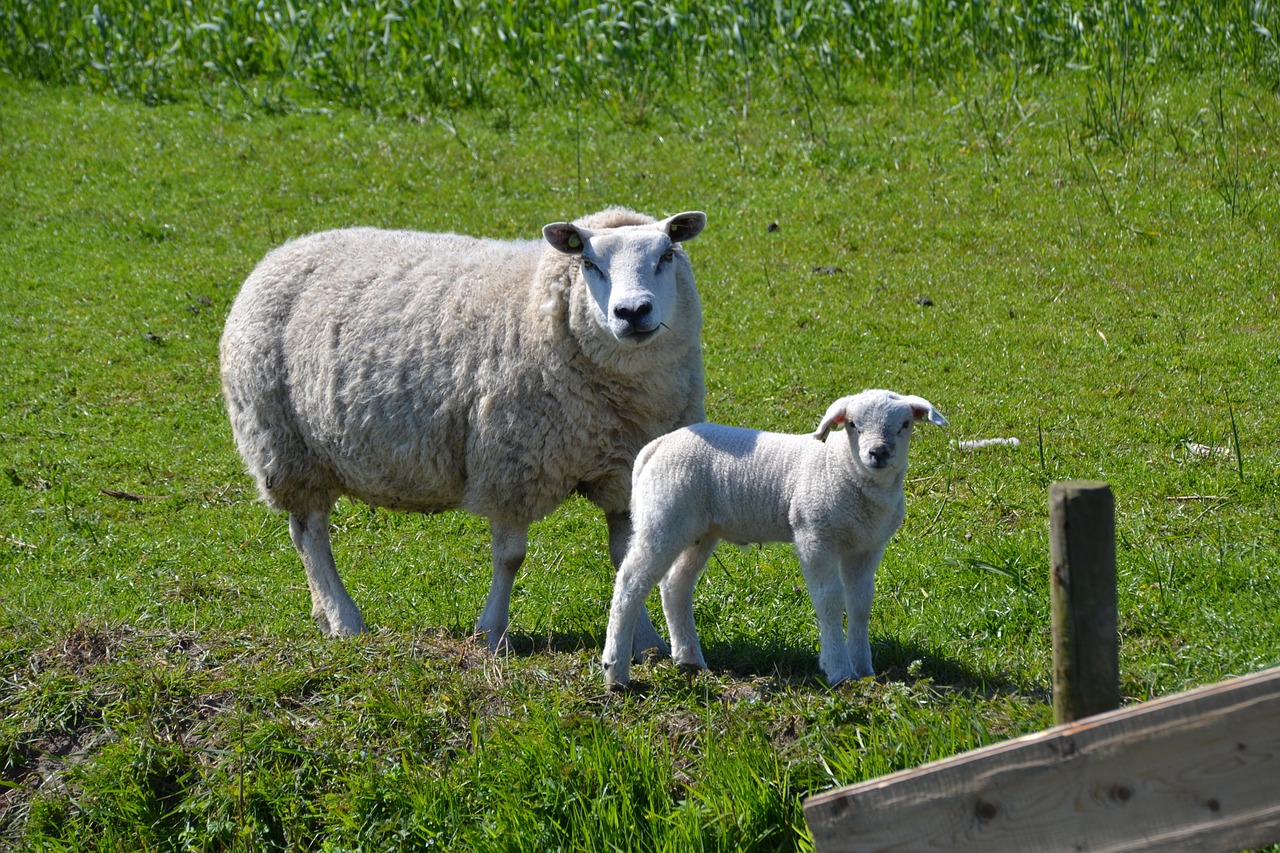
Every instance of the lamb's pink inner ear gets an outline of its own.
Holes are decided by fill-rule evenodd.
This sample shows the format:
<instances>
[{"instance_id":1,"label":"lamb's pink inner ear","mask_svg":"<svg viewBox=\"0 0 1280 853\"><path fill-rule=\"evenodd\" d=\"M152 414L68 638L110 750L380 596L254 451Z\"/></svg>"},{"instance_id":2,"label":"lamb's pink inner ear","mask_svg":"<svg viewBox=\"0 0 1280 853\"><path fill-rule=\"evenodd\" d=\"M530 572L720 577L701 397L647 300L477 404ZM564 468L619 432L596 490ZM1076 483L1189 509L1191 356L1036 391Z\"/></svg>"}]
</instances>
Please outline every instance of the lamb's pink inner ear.
<instances>
[{"instance_id":1,"label":"lamb's pink inner ear","mask_svg":"<svg viewBox=\"0 0 1280 853\"><path fill-rule=\"evenodd\" d=\"M843 415L827 413L823 418L818 427L812 434L812 436L822 441L824 441L834 426L843 420Z\"/></svg>"},{"instance_id":2,"label":"lamb's pink inner ear","mask_svg":"<svg viewBox=\"0 0 1280 853\"><path fill-rule=\"evenodd\" d=\"M913 405L911 407L913 412L914 420L919 421L928 417L930 410L928 406Z\"/></svg>"}]
</instances>

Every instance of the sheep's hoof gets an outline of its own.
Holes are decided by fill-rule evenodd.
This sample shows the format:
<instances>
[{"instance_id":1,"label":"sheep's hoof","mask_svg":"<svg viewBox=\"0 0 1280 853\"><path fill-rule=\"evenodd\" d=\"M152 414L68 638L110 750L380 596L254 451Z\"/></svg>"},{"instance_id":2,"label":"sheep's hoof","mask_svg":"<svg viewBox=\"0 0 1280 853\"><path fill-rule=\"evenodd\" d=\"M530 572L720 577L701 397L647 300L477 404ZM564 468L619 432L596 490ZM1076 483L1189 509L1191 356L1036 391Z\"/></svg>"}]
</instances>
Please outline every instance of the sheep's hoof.
<instances>
[{"instance_id":1,"label":"sheep's hoof","mask_svg":"<svg viewBox=\"0 0 1280 853\"><path fill-rule=\"evenodd\" d=\"M859 681L874 677L874 673L869 673L865 675L859 675L854 673L834 677L827 674L827 681L831 687L839 687L853 684Z\"/></svg>"},{"instance_id":2,"label":"sheep's hoof","mask_svg":"<svg viewBox=\"0 0 1280 853\"><path fill-rule=\"evenodd\" d=\"M687 678L692 679L707 668L705 666L695 662L677 663L679 669Z\"/></svg>"},{"instance_id":3,"label":"sheep's hoof","mask_svg":"<svg viewBox=\"0 0 1280 853\"><path fill-rule=\"evenodd\" d=\"M334 622L329 619L328 615L321 610L312 614L314 620L324 636L336 638L351 636L362 634L367 630L362 617L352 620Z\"/></svg>"},{"instance_id":4,"label":"sheep's hoof","mask_svg":"<svg viewBox=\"0 0 1280 853\"><path fill-rule=\"evenodd\" d=\"M488 630L478 626L471 636L472 640L478 642L483 640L489 651L496 655L503 655L511 653L511 648L506 631Z\"/></svg>"}]
</instances>

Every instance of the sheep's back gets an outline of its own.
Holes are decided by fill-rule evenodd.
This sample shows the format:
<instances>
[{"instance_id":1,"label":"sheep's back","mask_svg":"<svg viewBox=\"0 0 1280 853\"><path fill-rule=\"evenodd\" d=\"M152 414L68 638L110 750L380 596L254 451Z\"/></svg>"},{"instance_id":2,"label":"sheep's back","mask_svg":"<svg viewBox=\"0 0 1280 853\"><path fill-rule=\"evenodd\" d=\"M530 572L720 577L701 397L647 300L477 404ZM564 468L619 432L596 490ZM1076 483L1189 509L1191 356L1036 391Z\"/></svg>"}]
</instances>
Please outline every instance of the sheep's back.
<instances>
[{"instance_id":1,"label":"sheep's back","mask_svg":"<svg viewBox=\"0 0 1280 853\"><path fill-rule=\"evenodd\" d=\"M454 235L352 229L315 235L292 242L269 254L248 279L230 314L223 342L224 380L233 422L251 427L237 430L238 443L273 504L296 502L289 491L346 493L377 505L431 511L465 503L469 420L497 379L506 393L516 393L541 381L538 331L521 328L541 251L539 243L484 240Z\"/></svg>"}]
</instances>

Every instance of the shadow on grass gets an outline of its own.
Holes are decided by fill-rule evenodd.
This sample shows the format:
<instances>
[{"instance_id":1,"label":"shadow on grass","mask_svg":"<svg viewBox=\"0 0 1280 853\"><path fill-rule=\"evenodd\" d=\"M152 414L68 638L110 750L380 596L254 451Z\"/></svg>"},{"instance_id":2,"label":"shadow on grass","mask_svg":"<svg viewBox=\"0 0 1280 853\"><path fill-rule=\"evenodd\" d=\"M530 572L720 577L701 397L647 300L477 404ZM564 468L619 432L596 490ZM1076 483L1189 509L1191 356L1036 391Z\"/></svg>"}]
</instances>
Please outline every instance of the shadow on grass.
<instances>
[{"instance_id":1,"label":"shadow on grass","mask_svg":"<svg viewBox=\"0 0 1280 853\"><path fill-rule=\"evenodd\" d=\"M928 678L936 688L950 692L989 699L999 696L1015 694L1049 702L1049 689L1047 684L1011 677L1008 673L986 669L975 669L937 649L886 638L873 644L873 656L876 663L877 677L882 680L910 682Z\"/></svg>"},{"instance_id":2,"label":"shadow on grass","mask_svg":"<svg viewBox=\"0 0 1280 853\"><path fill-rule=\"evenodd\" d=\"M588 632L552 632L538 635L518 633L509 634L507 638L509 654L521 657L528 657L541 654L554 653L574 653L586 650L598 652L603 649L604 637Z\"/></svg>"},{"instance_id":3,"label":"shadow on grass","mask_svg":"<svg viewBox=\"0 0 1280 853\"><path fill-rule=\"evenodd\" d=\"M877 682L913 684L927 680L937 691L987 699L1015 694L1046 702L1051 700L1048 685L1011 677L1008 673L971 667L941 649L882 637L871 642ZM755 638L747 640L713 642L703 645L710 673L732 691L732 682L754 683L771 682L772 689L789 688L829 689L828 682L819 667L815 651L781 639ZM604 637L591 632L553 632L549 634L513 634L508 637L508 654L525 659L547 654L575 654L587 652L595 659L603 648ZM652 655L645 661L633 665L630 692L643 696L672 679L697 677L673 666L670 660Z\"/></svg>"},{"instance_id":4,"label":"shadow on grass","mask_svg":"<svg viewBox=\"0 0 1280 853\"><path fill-rule=\"evenodd\" d=\"M1007 673L971 667L940 649L883 637L872 641L872 651L876 680L882 683L899 682L909 684L927 680L939 691L987 699L1015 694L1048 701L1048 686L1012 677ZM726 671L734 678L753 679L769 678L788 686L825 687L828 682L819 668L815 652L786 642L765 640L712 643L704 649L711 670Z\"/></svg>"}]
</instances>

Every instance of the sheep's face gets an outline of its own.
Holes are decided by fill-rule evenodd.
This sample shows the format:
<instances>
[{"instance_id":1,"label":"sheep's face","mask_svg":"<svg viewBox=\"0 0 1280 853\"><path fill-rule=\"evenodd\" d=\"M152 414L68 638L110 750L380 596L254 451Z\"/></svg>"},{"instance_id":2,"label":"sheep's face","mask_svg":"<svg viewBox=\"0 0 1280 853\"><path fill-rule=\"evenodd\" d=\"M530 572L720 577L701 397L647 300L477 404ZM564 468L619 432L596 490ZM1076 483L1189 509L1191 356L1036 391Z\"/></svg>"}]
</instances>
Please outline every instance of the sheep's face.
<instances>
[{"instance_id":1,"label":"sheep's face","mask_svg":"<svg viewBox=\"0 0 1280 853\"><path fill-rule=\"evenodd\" d=\"M589 294L597 321L621 343L635 345L647 343L661 334L677 309L679 291L678 268L687 262L677 244L697 236L706 222L703 213L684 213L656 223L595 230L567 223L554 223L543 228L546 239L557 250L580 257L579 274Z\"/></svg>"},{"instance_id":2,"label":"sheep's face","mask_svg":"<svg viewBox=\"0 0 1280 853\"><path fill-rule=\"evenodd\" d=\"M872 472L896 472L905 469L912 428L917 421L924 420L943 426L947 420L923 397L901 396L891 391L869 390L853 396L842 398L831 405L814 435L823 440L832 428L845 427L853 458L860 467Z\"/></svg>"}]
</instances>

